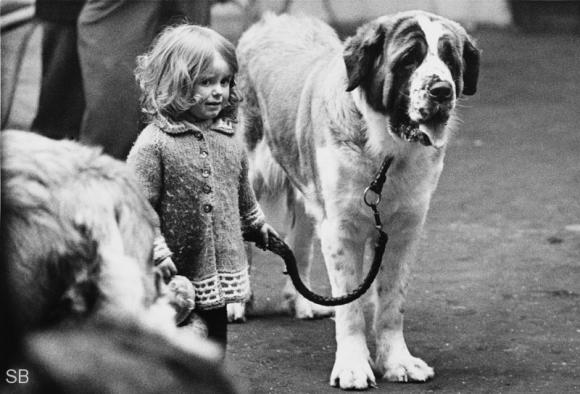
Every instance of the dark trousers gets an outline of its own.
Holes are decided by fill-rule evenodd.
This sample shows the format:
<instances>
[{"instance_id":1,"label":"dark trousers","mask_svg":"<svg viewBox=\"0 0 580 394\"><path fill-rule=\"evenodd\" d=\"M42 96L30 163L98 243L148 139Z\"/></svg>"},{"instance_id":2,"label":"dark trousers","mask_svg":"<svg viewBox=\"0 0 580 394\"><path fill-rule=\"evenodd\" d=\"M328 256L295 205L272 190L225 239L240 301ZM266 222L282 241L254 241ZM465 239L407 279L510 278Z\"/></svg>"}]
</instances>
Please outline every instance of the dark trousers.
<instances>
[{"instance_id":1,"label":"dark trousers","mask_svg":"<svg viewBox=\"0 0 580 394\"><path fill-rule=\"evenodd\" d=\"M225 306L220 308L207 310L196 310L195 313L204 320L208 330L208 338L216 342L223 347L225 353L227 345L227 310Z\"/></svg>"},{"instance_id":2,"label":"dark trousers","mask_svg":"<svg viewBox=\"0 0 580 394\"><path fill-rule=\"evenodd\" d=\"M80 141L87 144L102 146L105 153L124 160L142 127L139 99L140 92L134 76L137 56L142 54L148 49L154 38L164 26L186 19L190 22L205 25L209 24L211 0L150 0L146 1L124 0L88 0L81 12L78 22L78 45L85 92L86 106L81 129Z\"/></svg>"},{"instance_id":3,"label":"dark trousers","mask_svg":"<svg viewBox=\"0 0 580 394\"><path fill-rule=\"evenodd\" d=\"M78 138L84 107L84 100L82 80L77 49L77 28L75 23L66 24L49 22L42 22L43 33L42 42L42 74L37 113L31 126L32 130L50 138L59 139L74 139Z\"/></svg>"}]
</instances>

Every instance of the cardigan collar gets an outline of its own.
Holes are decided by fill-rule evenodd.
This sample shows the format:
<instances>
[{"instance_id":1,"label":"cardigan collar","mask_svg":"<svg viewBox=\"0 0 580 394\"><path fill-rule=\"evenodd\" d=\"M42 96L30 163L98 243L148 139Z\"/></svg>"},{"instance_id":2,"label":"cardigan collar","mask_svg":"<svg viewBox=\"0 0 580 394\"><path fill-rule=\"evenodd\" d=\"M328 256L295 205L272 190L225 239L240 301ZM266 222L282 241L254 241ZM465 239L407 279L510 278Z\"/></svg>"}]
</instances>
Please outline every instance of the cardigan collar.
<instances>
[{"instance_id":1,"label":"cardigan collar","mask_svg":"<svg viewBox=\"0 0 580 394\"><path fill-rule=\"evenodd\" d=\"M198 131L204 132L205 131L210 130L222 133L228 135L233 135L234 133L233 120L226 118L222 118L196 121L192 122L186 120L182 120L178 122L173 122L164 117L157 117L151 122L155 125L160 128L163 132L174 135L177 134L181 134L189 132Z\"/></svg>"}]
</instances>

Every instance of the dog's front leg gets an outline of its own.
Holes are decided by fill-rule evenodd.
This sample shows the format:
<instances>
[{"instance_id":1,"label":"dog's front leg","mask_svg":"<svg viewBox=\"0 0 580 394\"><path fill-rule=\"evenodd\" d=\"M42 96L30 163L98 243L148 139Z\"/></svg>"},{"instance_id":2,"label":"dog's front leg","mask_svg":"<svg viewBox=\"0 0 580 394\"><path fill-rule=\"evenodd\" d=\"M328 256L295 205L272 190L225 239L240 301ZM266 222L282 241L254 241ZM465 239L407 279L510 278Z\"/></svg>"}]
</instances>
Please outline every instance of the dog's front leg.
<instances>
[{"instance_id":1,"label":"dog's front leg","mask_svg":"<svg viewBox=\"0 0 580 394\"><path fill-rule=\"evenodd\" d=\"M375 329L377 345L376 366L384 378L390 381L404 382L411 381L425 381L435 375L433 369L422 360L411 355L407 347L403 334L403 307L405 296L409 269L414 259L425 216L416 212L404 212L393 215L389 224L389 234L390 238L386 248L381 271L377 279L377 285L378 301L375 312Z\"/></svg>"},{"instance_id":2,"label":"dog's front leg","mask_svg":"<svg viewBox=\"0 0 580 394\"><path fill-rule=\"evenodd\" d=\"M298 272L306 286L310 287L310 276L315 238L315 224L312 218L308 216L302 203L297 202L294 206L293 224L290 229L286 241L294 253L296 259ZM300 319L310 319L330 316L333 312L333 308L315 304L309 301L297 292L290 278L288 278L284 291L284 295L290 311L293 311L296 317Z\"/></svg>"},{"instance_id":3,"label":"dog's front leg","mask_svg":"<svg viewBox=\"0 0 580 394\"><path fill-rule=\"evenodd\" d=\"M375 378L371 366L370 354L366 343L364 314L360 301L356 301L349 304L335 308L335 323L337 347L335 362L330 379L330 385L339 386L343 389L365 389L375 384ZM357 264L362 265L364 252L364 240L360 239L360 235L346 221L325 219L320 228L321 245L331 284L333 296L339 296L353 290L357 285L360 269Z\"/></svg>"}]
</instances>

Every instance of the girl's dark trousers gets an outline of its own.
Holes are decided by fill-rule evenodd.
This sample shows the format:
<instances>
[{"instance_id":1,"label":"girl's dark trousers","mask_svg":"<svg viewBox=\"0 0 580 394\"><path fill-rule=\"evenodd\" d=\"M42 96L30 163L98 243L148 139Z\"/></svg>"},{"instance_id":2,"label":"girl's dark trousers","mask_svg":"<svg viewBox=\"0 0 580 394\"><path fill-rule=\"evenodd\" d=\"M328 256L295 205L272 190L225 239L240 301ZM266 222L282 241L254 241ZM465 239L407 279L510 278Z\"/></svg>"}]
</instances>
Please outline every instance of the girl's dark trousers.
<instances>
[{"instance_id":1,"label":"girl's dark trousers","mask_svg":"<svg viewBox=\"0 0 580 394\"><path fill-rule=\"evenodd\" d=\"M225 353L227 345L227 310L225 306L220 308L205 310L196 310L195 313L204 320L208 331L208 338L218 343L222 347Z\"/></svg>"}]
</instances>

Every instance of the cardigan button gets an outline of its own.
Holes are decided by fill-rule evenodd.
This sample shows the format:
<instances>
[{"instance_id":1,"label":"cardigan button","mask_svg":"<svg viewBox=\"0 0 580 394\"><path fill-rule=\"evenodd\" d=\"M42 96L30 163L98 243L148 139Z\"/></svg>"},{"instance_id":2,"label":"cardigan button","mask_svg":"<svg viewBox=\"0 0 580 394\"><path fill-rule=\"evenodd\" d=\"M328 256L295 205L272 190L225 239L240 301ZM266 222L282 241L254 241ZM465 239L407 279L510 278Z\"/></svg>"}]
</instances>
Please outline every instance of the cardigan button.
<instances>
[{"instance_id":1,"label":"cardigan button","mask_svg":"<svg viewBox=\"0 0 580 394\"><path fill-rule=\"evenodd\" d=\"M212 205L208 204L204 205L203 209L205 213L210 213L213 209Z\"/></svg>"},{"instance_id":2,"label":"cardigan button","mask_svg":"<svg viewBox=\"0 0 580 394\"><path fill-rule=\"evenodd\" d=\"M202 172L202 177L206 178L210 176L210 172L211 173L209 169L203 169Z\"/></svg>"},{"instance_id":3,"label":"cardigan button","mask_svg":"<svg viewBox=\"0 0 580 394\"><path fill-rule=\"evenodd\" d=\"M205 184L202 189L204 193L209 194L212 192L212 189L210 185L206 184Z\"/></svg>"},{"instance_id":4,"label":"cardigan button","mask_svg":"<svg viewBox=\"0 0 580 394\"><path fill-rule=\"evenodd\" d=\"M199 131L194 131L194 133L193 133L196 139L197 138L198 140L202 140L203 138L203 134Z\"/></svg>"},{"instance_id":5,"label":"cardigan button","mask_svg":"<svg viewBox=\"0 0 580 394\"><path fill-rule=\"evenodd\" d=\"M200 155L202 158L206 158L208 156L208 152L206 151L201 151Z\"/></svg>"}]
</instances>

